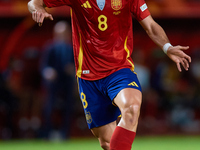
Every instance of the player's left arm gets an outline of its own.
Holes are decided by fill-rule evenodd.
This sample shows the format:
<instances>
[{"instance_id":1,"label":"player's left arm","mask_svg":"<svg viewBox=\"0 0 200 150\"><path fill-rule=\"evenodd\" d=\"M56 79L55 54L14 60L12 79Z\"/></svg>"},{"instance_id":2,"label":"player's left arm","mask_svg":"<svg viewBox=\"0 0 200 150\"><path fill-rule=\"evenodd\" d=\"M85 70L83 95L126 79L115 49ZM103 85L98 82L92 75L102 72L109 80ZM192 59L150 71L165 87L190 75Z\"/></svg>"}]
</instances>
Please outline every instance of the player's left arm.
<instances>
[{"instance_id":1,"label":"player's left arm","mask_svg":"<svg viewBox=\"0 0 200 150\"><path fill-rule=\"evenodd\" d=\"M163 48L166 43L170 43L168 38L165 32L161 26L155 22L151 16L151 15L140 21L140 23L145 30L149 36L154 42L156 44L161 48L163 49ZM191 63L191 57L184 53L183 50L185 50L189 49L189 46L181 46L177 45L179 46L171 46L167 47L166 53L170 59L174 61L176 63L177 67L180 72L182 71L181 66L182 65L186 71L187 69L188 71L189 65L190 61Z\"/></svg>"}]
</instances>

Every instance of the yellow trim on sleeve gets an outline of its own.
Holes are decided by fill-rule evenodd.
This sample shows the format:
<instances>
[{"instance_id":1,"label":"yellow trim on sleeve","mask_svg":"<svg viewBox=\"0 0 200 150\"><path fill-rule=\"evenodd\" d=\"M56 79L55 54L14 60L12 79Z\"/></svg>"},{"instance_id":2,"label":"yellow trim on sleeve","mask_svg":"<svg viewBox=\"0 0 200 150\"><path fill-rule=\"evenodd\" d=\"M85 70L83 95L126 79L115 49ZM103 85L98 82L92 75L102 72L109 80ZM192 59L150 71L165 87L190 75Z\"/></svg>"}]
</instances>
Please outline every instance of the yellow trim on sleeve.
<instances>
[{"instance_id":1,"label":"yellow trim on sleeve","mask_svg":"<svg viewBox=\"0 0 200 150\"><path fill-rule=\"evenodd\" d=\"M83 52L82 43L81 34L79 34L80 40L80 45L79 52L78 61L79 65L78 63L77 77L79 77L80 78L82 73L82 69L83 57Z\"/></svg>"},{"instance_id":2,"label":"yellow trim on sleeve","mask_svg":"<svg viewBox=\"0 0 200 150\"><path fill-rule=\"evenodd\" d=\"M132 71L134 71L134 64L128 59L130 56L130 51L127 47L127 43L128 35L125 40L124 47L124 48L127 53L127 57L126 57L129 62L130 63L132 67L131 68Z\"/></svg>"}]
</instances>

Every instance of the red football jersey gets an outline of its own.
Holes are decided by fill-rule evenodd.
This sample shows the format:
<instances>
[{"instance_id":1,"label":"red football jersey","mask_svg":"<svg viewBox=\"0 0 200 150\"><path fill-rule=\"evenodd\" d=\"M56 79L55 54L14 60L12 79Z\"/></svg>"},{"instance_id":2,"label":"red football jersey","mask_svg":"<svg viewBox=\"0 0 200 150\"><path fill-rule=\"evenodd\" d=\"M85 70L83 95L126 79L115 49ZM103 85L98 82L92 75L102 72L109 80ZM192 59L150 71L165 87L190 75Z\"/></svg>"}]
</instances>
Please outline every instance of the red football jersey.
<instances>
[{"instance_id":1,"label":"red football jersey","mask_svg":"<svg viewBox=\"0 0 200 150\"><path fill-rule=\"evenodd\" d=\"M73 42L74 54L76 69L76 75L82 79L91 80L97 80L103 78L120 69L125 68L130 68L134 71L134 66L133 62L131 58L131 54L133 49L133 42L132 19L132 13L139 22L150 15L146 3L142 0L43 0L47 7L54 7L64 5L69 5L72 9L72 28Z\"/></svg>"}]
</instances>

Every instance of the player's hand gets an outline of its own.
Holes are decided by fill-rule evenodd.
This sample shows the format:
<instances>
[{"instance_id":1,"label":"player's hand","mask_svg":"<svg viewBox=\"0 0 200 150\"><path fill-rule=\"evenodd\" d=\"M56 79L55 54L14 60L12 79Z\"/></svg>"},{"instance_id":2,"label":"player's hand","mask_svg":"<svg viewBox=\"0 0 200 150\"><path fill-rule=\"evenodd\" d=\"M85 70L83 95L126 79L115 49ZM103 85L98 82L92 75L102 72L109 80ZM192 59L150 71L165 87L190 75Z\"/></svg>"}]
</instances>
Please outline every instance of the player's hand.
<instances>
[{"instance_id":1,"label":"player's hand","mask_svg":"<svg viewBox=\"0 0 200 150\"><path fill-rule=\"evenodd\" d=\"M186 71L189 69L189 65L191 62L191 57L184 53L183 51L189 49L189 46L175 46L173 47L169 47L169 50L168 48L167 53L168 57L176 63L177 67L180 72L182 71L181 66L181 64Z\"/></svg>"},{"instance_id":2,"label":"player's hand","mask_svg":"<svg viewBox=\"0 0 200 150\"><path fill-rule=\"evenodd\" d=\"M36 10L32 12L32 16L33 20L37 22L39 26L42 26L43 22L45 18L52 20L53 20L53 18L51 14L47 13L45 9L41 10Z\"/></svg>"}]
</instances>

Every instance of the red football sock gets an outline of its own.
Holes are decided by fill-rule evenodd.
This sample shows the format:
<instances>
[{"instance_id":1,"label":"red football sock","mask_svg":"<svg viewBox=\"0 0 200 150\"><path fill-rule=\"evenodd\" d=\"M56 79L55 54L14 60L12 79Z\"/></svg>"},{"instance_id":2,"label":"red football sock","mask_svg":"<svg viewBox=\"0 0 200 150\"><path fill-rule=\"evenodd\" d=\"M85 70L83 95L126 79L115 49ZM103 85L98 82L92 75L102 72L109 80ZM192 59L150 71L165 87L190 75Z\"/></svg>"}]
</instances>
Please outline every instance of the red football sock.
<instances>
[{"instance_id":1,"label":"red football sock","mask_svg":"<svg viewBox=\"0 0 200 150\"><path fill-rule=\"evenodd\" d=\"M132 144L134 140L136 133L123 128L119 126L117 126L111 138L110 145L110 150L131 150Z\"/></svg>"}]
</instances>

